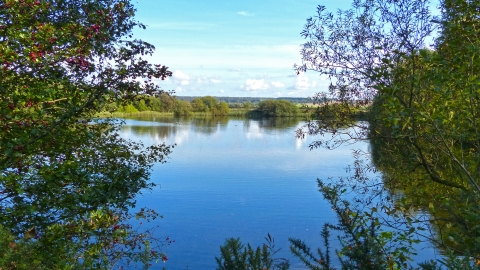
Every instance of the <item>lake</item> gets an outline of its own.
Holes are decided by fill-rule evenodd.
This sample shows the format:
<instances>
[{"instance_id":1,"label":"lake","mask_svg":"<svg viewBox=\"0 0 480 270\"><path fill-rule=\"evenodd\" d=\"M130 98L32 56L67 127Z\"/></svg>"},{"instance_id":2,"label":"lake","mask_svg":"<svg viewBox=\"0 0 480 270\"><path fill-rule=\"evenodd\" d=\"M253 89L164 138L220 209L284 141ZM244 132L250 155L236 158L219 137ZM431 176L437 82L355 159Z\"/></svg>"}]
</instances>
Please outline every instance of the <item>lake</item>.
<instances>
[{"instance_id":1,"label":"lake","mask_svg":"<svg viewBox=\"0 0 480 270\"><path fill-rule=\"evenodd\" d=\"M346 166L353 164L352 149L370 150L368 142L359 142L352 145L344 145L334 150L318 149L310 151L308 146L315 138L297 139L294 131L305 123L296 119L283 118L277 119L211 118L157 118L127 119L121 131L122 137L142 142L146 145L164 143L176 145L166 164L155 164L150 180L158 185L150 192L145 192L137 198L137 207L146 207L157 210L165 218L141 225L148 228L158 225L155 236L175 240L170 246L164 247L162 251L168 254L167 264L159 262L152 269L161 269L164 265L169 269L216 269L215 257L220 255L219 247L230 237L240 237L244 244L251 243L253 247L263 244L268 233L274 236L276 247L283 249L275 256L291 259L292 269L303 269L289 251L288 237L304 239L313 249L321 245L320 231L324 223L336 221L334 213L318 191L316 179L335 178L346 175Z\"/></svg>"}]
</instances>

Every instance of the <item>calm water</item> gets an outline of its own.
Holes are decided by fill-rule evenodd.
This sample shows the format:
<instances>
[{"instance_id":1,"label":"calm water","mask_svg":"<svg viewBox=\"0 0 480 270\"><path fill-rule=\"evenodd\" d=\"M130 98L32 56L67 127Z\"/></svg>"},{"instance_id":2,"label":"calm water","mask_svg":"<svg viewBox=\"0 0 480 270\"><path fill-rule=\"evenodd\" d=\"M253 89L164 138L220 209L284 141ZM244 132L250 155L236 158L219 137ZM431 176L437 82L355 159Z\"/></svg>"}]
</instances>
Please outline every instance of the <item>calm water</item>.
<instances>
[{"instance_id":1,"label":"calm water","mask_svg":"<svg viewBox=\"0 0 480 270\"><path fill-rule=\"evenodd\" d=\"M159 185L151 192L146 192L137 199L137 206L155 209L165 218L141 226L149 227L159 225L156 237L169 237L176 242L162 250L168 254L168 262L164 265L169 269L216 269L215 257L220 255L219 248L228 237L240 237L243 243L250 243L255 247L265 242L264 238L269 232L275 239L276 247L283 248L277 257L284 257L291 260L293 270L302 268L289 252L288 237L304 239L313 247L320 245L319 233L324 222L335 222L334 213L317 190L316 180L345 175L345 168L352 163L351 148L368 150L368 143L360 143L341 147L332 151L321 149L310 151L308 145L314 138L299 139L295 138L295 130L303 124L297 120L287 119L252 120L248 119L202 119L155 118L149 119L126 120L121 136L149 145L165 142L176 146L167 163L155 165L151 180ZM163 263L159 263L154 269L164 267Z\"/></svg>"}]
</instances>

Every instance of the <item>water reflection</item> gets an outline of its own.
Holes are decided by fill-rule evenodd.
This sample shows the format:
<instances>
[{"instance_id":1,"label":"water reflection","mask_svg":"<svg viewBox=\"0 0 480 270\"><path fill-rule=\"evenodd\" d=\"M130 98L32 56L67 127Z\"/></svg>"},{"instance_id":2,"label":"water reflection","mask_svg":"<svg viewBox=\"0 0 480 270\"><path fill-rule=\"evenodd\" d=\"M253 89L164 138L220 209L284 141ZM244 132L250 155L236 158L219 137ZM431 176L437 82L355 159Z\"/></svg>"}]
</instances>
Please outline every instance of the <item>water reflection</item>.
<instances>
[{"instance_id":1,"label":"water reflection","mask_svg":"<svg viewBox=\"0 0 480 270\"><path fill-rule=\"evenodd\" d=\"M259 246L268 232L274 236L277 246L283 248L281 256L291 257L288 248L288 237L296 237L304 239L313 239L317 237L323 223L335 219L334 214L317 191L316 179L344 174L347 160L352 160L349 148L334 152L308 151L309 137L303 144L295 138L295 129L304 123L297 119L198 118L155 118L127 119L120 135L136 141L143 141L145 145L160 143L177 144L167 164L155 165L151 179L162 187L138 197L137 206L155 208L165 217L151 226L160 225L162 235L175 239L176 243L167 250L169 259L167 268L175 269L215 269L215 258L218 254L218 249L228 237L241 237L243 241ZM359 147L367 148L362 143Z\"/></svg>"},{"instance_id":2,"label":"water reflection","mask_svg":"<svg viewBox=\"0 0 480 270\"><path fill-rule=\"evenodd\" d=\"M137 141L142 140L146 145L157 143L177 144L167 164L155 165L153 169L152 181L162 186L138 198L138 207L146 206L159 211L165 219L153 221L152 226L159 225L161 236L169 236L177 242L167 250L169 259L166 267L170 269L216 269L214 257L219 255L219 248L228 237L241 237L243 242L249 242L256 246L260 245L268 232L275 237L276 246L283 248L278 256L290 258L288 238L313 239L310 243L314 246L324 222L336 223L335 214L319 194L316 179L338 178L346 175L345 167L354 162L351 148L368 151L368 143L360 142L354 145L343 145L333 151L321 149L310 151L308 146L315 138L307 137L303 140L295 138L295 130L306 122L294 118L272 119L174 117L166 118L127 119L121 135ZM294 263L294 269L302 269L300 265Z\"/></svg>"},{"instance_id":3,"label":"water reflection","mask_svg":"<svg viewBox=\"0 0 480 270\"><path fill-rule=\"evenodd\" d=\"M475 229L478 224L478 211L479 197L473 193L434 182L415 156L415 149L399 140L391 140L378 138L372 141L372 160L375 166L383 175L383 181L396 202L396 207L409 209L408 215L420 225L424 226L427 231L431 231L431 235L427 235L440 253L445 253L450 249L462 254L470 252L476 255L480 252L477 244L469 239L479 239L480 231ZM443 178L453 183L462 184L466 181L448 158L437 153L432 159L436 163L429 168ZM455 145L451 149L452 153L462 156L462 162L476 166L477 154L466 151L461 147ZM419 148L426 152L428 145L419 140Z\"/></svg>"},{"instance_id":4,"label":"water reflection","mask_svg":"<svg viewBox=\"0 0 480 270\"><path fill-rule=\"evenodd\" d=\"M177 126L128 126L128 127L134 134L139 135L149 135L154 138L165 139L169 136L171 135L175 135L177 130Z\"/></svg>"},{"instance_id":5,"label":"water reflection","mask_svg":"<svg viewBox=\"0 0 480 270\"><path fill-rule=\"evenodd\" d=\"M167 141L168 138L176 138L175 143L180 144L189 137L189 133L212 135L220 131L224 131L228 128L230 120L235 120L235 126L243 126L243 133L246 139L259 139L263 138L265 133L283 131L298 128L302 118L274 118L254 119L235 117L236 118L222 117L159 117L145 116L132 119L134 118L127 119L127 125L123 126L123 131L138 136L148 136L155 142L160 142ZM296 148L300 149L303 147L305 140L296 139Z\"/></svg>"},{"instance_id":6,"label":"water reflection","mask_svg":"<svg viewBox=\"0 0 480 270\"><path fill-rule=\"evenodd\" d=\"M189 124L193 127L194 127L195 132L203 133L208 134L212 134L218 131L220 127L226 127L228 123L229 119L228 117L205 117L203 118L191 118Z\"/></svg>"},{"instance_id":7,"label":"water reflection","mask_svg":"<svg viewBox=\"0 0 480 270\"><path fill-rule=\"evenodd\" d=\"M259 127L263 129L270 130L281 130L288 129L294 127L296 127L301 120L302 122L302 118L288 117L281 117L277 118L266 118L259 120Z\"/></svg>"}]
</instances>

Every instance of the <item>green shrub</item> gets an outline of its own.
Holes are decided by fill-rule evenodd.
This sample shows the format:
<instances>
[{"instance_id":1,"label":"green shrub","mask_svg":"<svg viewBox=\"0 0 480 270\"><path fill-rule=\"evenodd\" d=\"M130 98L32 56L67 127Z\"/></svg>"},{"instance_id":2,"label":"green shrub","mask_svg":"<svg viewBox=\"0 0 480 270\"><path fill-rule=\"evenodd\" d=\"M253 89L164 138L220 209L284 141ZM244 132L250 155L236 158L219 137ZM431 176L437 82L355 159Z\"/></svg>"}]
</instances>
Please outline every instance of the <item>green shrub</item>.
<instances>
[{"instance_id":1,"label":"green shrub","mask_svg":"<svg viewBox=\"0 0 480 270\"><path fill-rule=\"evenodd\" d=\"M276 116L287 117L296 116L300 114L300 111L298 107L294 104L289 101L283 100L267 100L260 102L258 105L257 111L261 112L264 116L272 117Z\"/></svg>"},{"instance_id":2,"label":"green shrub","mask_svg":"<svg viewBox=\"0 0 480 270\"><path fill-rule=\"evenodd\" d=\"M268 242L261 247L253 249L249 243L246 248L241 242L239 238L233 238L227 239L224 245L220 247L221 254L220 258L216 257L217 267L218 270L230 270L245 269L249 270L264 269L269 269L273 270L275 269L284 270L289 269L290 265L288 260L281 258L272 258L279 250L275 250L274 243L274 239L269 235L264 239Z\"/></svg>"},{"instance_id":3,"label":"green shrub","mask_svg":"<svg viewBox=\"0 0 480 270\"><path fill-rule=\"evenodd\" d=\"M128 105L120 106L119 105L118 112L125 113L135 113L140 111L132 105L134 104L126 104Z\"/></svg>"}]
</instances>

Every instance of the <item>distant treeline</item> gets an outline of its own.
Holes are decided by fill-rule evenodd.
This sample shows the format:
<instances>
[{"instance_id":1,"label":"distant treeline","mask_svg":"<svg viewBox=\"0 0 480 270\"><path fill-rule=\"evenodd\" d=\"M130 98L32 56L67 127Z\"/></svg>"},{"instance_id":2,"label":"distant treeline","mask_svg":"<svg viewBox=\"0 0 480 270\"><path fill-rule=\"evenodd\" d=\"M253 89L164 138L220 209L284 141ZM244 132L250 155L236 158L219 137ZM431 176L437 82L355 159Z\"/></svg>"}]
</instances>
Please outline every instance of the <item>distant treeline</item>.
<instances>
[{"instance_id":1,"label":"distant treeline","mask_svg":"<svg viewBox=\"0 0 480 270\"><path fill-rule=\"evenodd\" d=\"M235 106L241 106L244 102L249 102L253 104L257 104L260 102L268 100L284 100L289 101L293 103L304 104L313 102L311 98L297 97L280 97L276 98L260 97L219 97L215 96L214 98L216 98L219 102L223 101L227 103L228 103L231 108L235 108ZM195 96L177 96L178 99L183 100L191 101L199 97Z\"/></svg>"},{"instance_id":2,"label":"distant treeline","mask_svg":"<svg viewBox=\"0 0 480 270\"><path fill-rule=\"evenodd\" d=\"M176 115L190 115L196 113L203 113L216 116L231 115L246 115L251 114L270 117L275 116L287 117L301 115L298 104L305 103L311 99L299 98L289 98L289 100L244 97L214 97L210 96L198 97L178 97L163 92L161 95L157 96L144 95L133 101L122 104L112 103L107 106L108 112L127 113L133 113L149 111L154 112L173 113ZM294 103L290 100L302 101Z\"/></svg>"}]
</instances>

